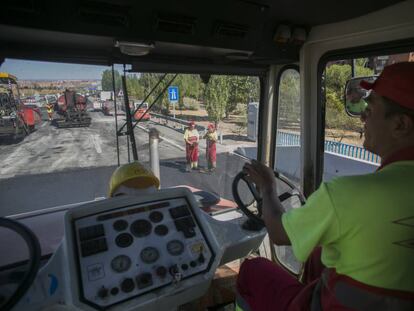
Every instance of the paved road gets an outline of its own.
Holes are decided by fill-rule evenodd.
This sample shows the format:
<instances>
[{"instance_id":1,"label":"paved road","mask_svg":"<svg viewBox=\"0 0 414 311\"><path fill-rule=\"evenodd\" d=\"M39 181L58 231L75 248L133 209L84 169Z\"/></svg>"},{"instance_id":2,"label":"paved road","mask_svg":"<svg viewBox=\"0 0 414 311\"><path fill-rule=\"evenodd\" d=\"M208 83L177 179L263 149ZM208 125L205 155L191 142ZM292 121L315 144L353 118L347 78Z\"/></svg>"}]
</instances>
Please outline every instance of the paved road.
<instances>
[{"instance_id":1,"label":"paved road","mask_svg":"<svg viewBox=\"0 0 414 311\"><path fill-rule=\"evenodd\" d=\"M98 197L106 196L108 180L115 167L117 161L114 117L103 115L99 112L91 112L92 123L89 128L58 129L45 122L33 133L17 144L6 144L0 145L0 216L25 212L55 206L91 200ZM244 163L243 159L228 152L236 148L237 144L218 147L218 169L216 173L185 172L184 144L181 133L165 126L149 122L143 125L144 129L138 127L135 132L137 141L140 161L148 164L148 135L145 128L154 127L158 129L163 138L160 143L161 173L161 181L162 187L167 187L181 185L188 185L216 193L231 200L231 182ZM125 137L120 137L120 147L121 163L127 163L127 145ZM205 144L203 140L200 144L200 165L202 169L205 164Z\"/></svg>"}]
</instances>

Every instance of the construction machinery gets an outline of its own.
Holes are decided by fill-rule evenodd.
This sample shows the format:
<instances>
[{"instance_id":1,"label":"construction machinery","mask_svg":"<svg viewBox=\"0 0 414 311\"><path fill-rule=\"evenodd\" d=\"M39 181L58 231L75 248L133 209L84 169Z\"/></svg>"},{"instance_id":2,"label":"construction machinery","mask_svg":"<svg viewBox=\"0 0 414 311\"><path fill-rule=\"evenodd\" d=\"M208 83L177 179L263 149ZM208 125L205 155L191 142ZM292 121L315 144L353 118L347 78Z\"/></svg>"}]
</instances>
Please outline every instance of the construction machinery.
<instances>
[{"instance_id":1,"label":"construction machinery","mask_svg":"<svg viewBox=\"0 0 414 311\"><path fill-rule=\"evenodd\" d=\"M15 140L23 137L27 135L35 129L35 125L40 122L40 115L38 109L34 109L31 107L25 106L20 100L20 96L16 77L8 73L0 72L0 141L9 140Z\"/></svg>"},{"instance_id":2,"label":"construction machinery","mask_svg":"<svg viewBox=\"0 0 414 311\"><path fill-rule=\"evenodd\" d=\"M58 98L56 110L58 117L54 117L53 123L59 128L82 127L89 127L91 122L91 118L86 110L87 106L86 98L72 90L65 90L65 92Z\"/></svg>"}]
</instances>

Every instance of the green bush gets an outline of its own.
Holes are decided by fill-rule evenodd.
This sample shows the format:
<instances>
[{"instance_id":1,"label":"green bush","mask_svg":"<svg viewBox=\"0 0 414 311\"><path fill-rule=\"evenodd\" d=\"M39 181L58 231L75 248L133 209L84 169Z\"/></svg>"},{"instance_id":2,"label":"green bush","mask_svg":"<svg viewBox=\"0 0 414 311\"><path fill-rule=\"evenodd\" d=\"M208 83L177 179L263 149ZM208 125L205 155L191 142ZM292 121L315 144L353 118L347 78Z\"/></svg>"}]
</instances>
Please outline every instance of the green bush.
<instances>
[{"instance_id":1,"label":"green bush","mask_svg":"<svg viewBox=\"0 0 414 311\"><path fill-rule=\"evenodd\" d=\"M192 103L188 105L188 110L193 111L198 111L199 109L199 105L195 103Z\"/></svg>"}]
</instances>

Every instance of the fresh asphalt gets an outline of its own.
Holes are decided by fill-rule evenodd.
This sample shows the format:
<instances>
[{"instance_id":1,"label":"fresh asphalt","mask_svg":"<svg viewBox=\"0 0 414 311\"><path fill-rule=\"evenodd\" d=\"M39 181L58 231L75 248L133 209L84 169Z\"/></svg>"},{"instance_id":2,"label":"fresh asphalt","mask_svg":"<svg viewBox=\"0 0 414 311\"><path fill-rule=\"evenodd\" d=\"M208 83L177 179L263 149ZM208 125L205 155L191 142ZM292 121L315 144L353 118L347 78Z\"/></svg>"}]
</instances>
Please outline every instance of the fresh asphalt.
<instances>
[{"instance_id":1,"label":"fresh asphalt","mask_svg":"<svg viewBox=\"0 0 414 311\"><path fill-rule=\"evenodd\" d=\"M10 215L39 210L45 208L93 200L107 195L109 178L117 165L115 122L113 116L105 116L99 112L90 112L92 119L91 127L85 128L57 129L45 120L36 130L20 142L0 144L0 216ZM231 186L234 177L241 169L246 160L230 152L240 144L218 146L217 170L212 173L206 172L205 141L200 142L200 171L185 172L185 158L182 134L179 130L152 122L147 122L135 130L139 160L148 165L149 160L148 127L154 127L160 132L161 138L159 145L161 187L185 185L215 193L227 199L232 199ZM120 164L128 162L128 146L125 136L119 138ZM123 117L118 117L119 125L124 122Z\"/></svg>"}]
</instances>

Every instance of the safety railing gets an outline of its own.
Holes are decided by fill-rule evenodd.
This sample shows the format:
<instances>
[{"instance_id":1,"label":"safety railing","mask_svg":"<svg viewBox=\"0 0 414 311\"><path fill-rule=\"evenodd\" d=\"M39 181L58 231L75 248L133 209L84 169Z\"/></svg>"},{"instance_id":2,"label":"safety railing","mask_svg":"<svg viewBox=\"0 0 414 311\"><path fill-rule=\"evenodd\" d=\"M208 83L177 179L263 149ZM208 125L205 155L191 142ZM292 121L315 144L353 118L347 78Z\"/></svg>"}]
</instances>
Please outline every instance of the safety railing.
<instances>
[{"instance_id":1,"label":"safety railing","mask_svg":"<svg viewBox=\"0 0 414 311\"><path fill-rule=\"evenodd\" d=\"M278 130L277 133L277 140L276 145L279 146L300 146L300 135L298 134L286 132Z\"/></svg>"},{"instance_id":2,"label":"safety railing","mask_svg":"<svg viewBox=\"0 0 414 311\"><path fill-rule=\"evenodd\" d=\"M379 156L368 151L362 147L350 144L326 140L324 144L324 149L325 151L366 161L374 163L378 163L381 161ZM299 134L282 131L278 130L277 137L277 146L300 146L300 136Z\"/></svg>"},{"instance_id":3,"label":"safety railing","mask_svg":"<svg viewBox=\"0 0 414 311\"><path fill-rule=\"evenodd\" d=\"M190 121L185 120L152 112L150 112L151 120L156 123L162 124L166 126L171 127L176 130L183 132L184 132L185 128L189 126L190 125ZM200 132L201 132L202 137L207 131L207 127L197 124L196 125L196 129ZM223 144L223 134L219 129L218 134L217 132L220 144Z\"/></svg>"}]
</instances>

